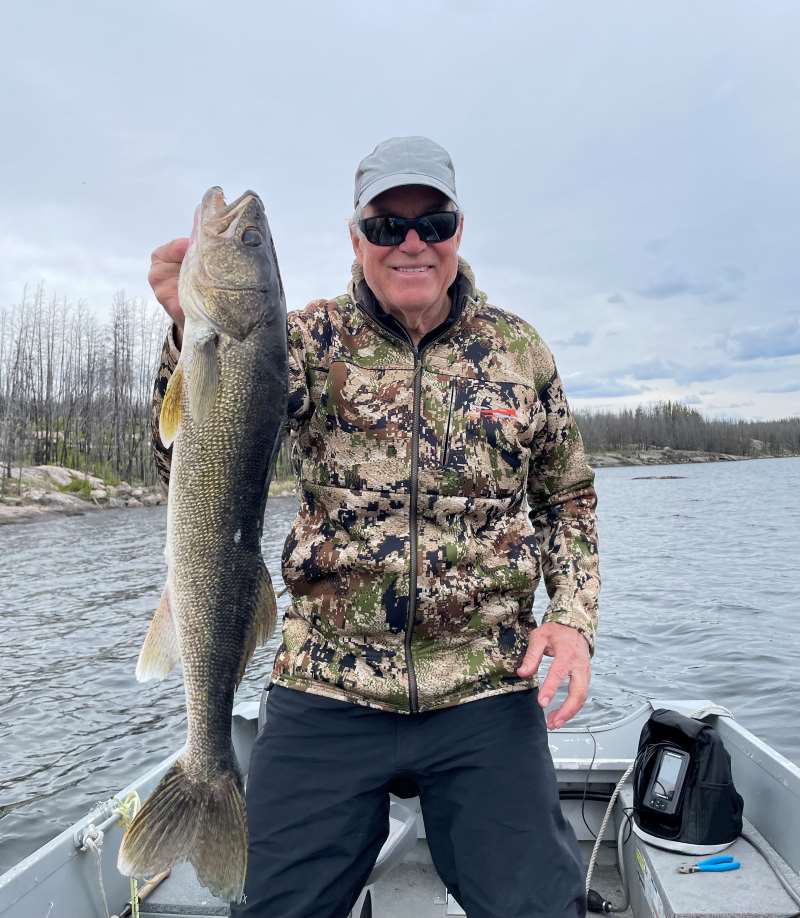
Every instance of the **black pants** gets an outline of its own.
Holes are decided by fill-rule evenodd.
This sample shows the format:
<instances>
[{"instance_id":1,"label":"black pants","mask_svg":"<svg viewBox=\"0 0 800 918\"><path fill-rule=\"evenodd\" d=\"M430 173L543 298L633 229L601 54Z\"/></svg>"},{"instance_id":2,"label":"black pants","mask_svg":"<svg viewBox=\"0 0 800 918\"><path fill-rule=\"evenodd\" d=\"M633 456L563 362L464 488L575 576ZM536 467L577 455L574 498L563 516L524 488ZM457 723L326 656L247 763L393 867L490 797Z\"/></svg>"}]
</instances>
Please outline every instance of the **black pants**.
<instances>
[{"instance_id":1,"label":"black pants","mask_svg":"<svg viewBox=\"0 0 800 918\"><path fill-rule=\"evenodd\" d=\"M410 715L389 713L275 686L269 694L266 725L256 740L248 780L249 859L244 902L231 911L238 918L345 918L363 887L388 834L389 792L398 780L412 783L418 789L429 847L438 873L471 918L584 918L584 871L574 833L562 816L543 714L532 691L490 697L439 711Z\"/></svg>"}]
</instances>

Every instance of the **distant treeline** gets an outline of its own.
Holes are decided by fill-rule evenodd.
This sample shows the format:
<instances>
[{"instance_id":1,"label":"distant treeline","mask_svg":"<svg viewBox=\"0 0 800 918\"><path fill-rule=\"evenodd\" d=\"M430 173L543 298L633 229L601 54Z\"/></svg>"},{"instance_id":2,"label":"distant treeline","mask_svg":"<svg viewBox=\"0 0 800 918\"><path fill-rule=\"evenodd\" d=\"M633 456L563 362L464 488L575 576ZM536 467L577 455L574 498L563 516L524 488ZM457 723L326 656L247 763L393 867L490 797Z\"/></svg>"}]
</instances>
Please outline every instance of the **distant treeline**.
<instances>
[{"instance_id":1,"label":"distant treeline","mask_svg":"<svg viewBox=\"0 0 800 918\"><path fill-rule=\"evenodd\" d=\"M162 310L119 292L113 298L110 318L102 323L83 303L72 304L61 298L47 294L42 284L33 290L25 289L21 301L11 308L0 308L0 491L4 490L12 466L58 464L98 475L106 479L153 484L157 477L151 453L150 411L152 391L167 324ZM289 477L288 457L282 450L275 477Z\"/></svg>"},{"instance_id":2,"label":"distant treeline","mask_svg":"<svg viewBox=\"0 0 800 918\"><path fill-rule=\"evenodd\" d=\"M32 290L26 288L18 305L0 311L0 474L5 478L14 464L59 464L107 477L153 483L154 474L149 445L149 403L165 325L163 312L118 292L113 299L110 319L102 323L84 303L73 304L48 294L42 285Z\"/></svg>"},{"instance_id":3,"label":"distant treeline","mask_svg":"<svg viewBox=\"0 0 800 918\"><path fill-rule=\"evenodd\" d=\"M18 305L0 310L0 491L4 488L12 466L60 464L112 479L153 484L156 477L150 449L150 410L152 390L166 326L163 310L119 293L113 298L111 316L103 323L82 303L72 304L46 292L42 284L32 291L26 289ZM698 412L679 403L669 402L617 412L578 411L577 418L589 451L643 449L654 446L730 453L739 455L800 453L800 418L763 422L706 419ZM275 472L275 478L291 478L291 466L284 443Z\"/></svg>"},{"instance_id":4,"label":"distant treeline","mask_svg":"<svg viewBox=\"0 0 800 918\"><path fill-rule=\"evenodd\" d=\"M615 412L583 410L576 411L576 418L588 452L638 450L655 447L725 453L743 456L800 454L800 416L771 421L715 420L704 418L699 412L680 403L670 401Z\"/></svg>"}]
</instances>

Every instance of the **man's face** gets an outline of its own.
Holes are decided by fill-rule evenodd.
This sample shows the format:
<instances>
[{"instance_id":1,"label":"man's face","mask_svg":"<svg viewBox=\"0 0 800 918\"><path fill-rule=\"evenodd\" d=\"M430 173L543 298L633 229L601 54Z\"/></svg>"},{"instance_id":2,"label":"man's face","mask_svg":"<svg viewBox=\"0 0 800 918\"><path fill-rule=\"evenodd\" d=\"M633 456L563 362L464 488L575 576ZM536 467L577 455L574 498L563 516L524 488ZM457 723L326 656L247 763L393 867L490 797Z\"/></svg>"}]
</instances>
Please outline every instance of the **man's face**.
<instances>
[{"instance_id":1,"label":"man's face","mask_svg":"<svg viewBox=\"0 0 800 918\"><path fill-rule=\"evenodd\" d=\"M351 237L356 258L363 269L366 282L386 312L406 317L413 326L413 320L425 312L443 310L447 299L447 291L457 275L458 252L463 226L463 221L454 236L442 242L428 243L421 241L415 229L409 230L403 243L396 246L380 246L372 244L358 232L352 232ZM408 185L391 189L378 196L364 208L363 218L388 215L410 218L444 210L448 200L443 194L428 186ZM413 268L424 270L409 271Z\"/></svg>"}]
</instances>

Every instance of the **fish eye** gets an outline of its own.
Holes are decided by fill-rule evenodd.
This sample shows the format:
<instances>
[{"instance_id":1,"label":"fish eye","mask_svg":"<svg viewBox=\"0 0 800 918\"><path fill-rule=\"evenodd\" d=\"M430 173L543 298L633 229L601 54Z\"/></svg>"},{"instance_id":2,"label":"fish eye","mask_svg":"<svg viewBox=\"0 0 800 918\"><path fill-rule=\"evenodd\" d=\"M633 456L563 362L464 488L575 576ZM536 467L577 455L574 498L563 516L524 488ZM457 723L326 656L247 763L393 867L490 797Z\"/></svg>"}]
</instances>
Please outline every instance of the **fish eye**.
<instances>
[{"instance_id":1,"label":"fish eye","mask_svg":"<svg viewBox=\"0 0 800 918\"><path fill-rule=\"evenodd\" d=\"M245 245L254 247L262 244L263 240L259 231L255 228L251 227L247 227L242 234L241 240Z\"/></svg>"}]
</instances>

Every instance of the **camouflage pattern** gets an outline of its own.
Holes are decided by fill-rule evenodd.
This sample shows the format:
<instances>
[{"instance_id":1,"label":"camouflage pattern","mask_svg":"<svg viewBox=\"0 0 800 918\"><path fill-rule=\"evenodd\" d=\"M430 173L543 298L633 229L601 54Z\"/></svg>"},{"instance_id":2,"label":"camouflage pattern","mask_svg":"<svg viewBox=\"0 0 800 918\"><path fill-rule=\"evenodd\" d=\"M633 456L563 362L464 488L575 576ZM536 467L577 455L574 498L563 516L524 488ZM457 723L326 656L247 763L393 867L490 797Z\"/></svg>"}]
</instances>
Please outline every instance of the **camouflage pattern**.
<instances>
[{"instance_id":1,"label":"camouflage pattern","mask_svg":"<svg viewBox=\"0 0 800 918\"><path fill-rule=\"evenodd\" d=\"M289 420L302 503L285 545L282 574L294 601L286 616L272 678L280 684L391 711L431 710L502 692L528 689L537 680L516 677L534 621L533 594L542 574L551 601L542 619L578 628L594 651L599 583L593 478L551 354L535 330L523 320L488 303L464 261L459 266L460 316L416 357L411 344L381 322L365 303L365 285L357 265L347 295L315 302L289 316ZM165 345L160 378L168 377L178 353L170 341ZM416 583L412 583L411 523L417 517ZM415 371L418 375L418 427L415 432ZM162 471L169 461L155 436Z\"/></svg>"}]
</instances>

